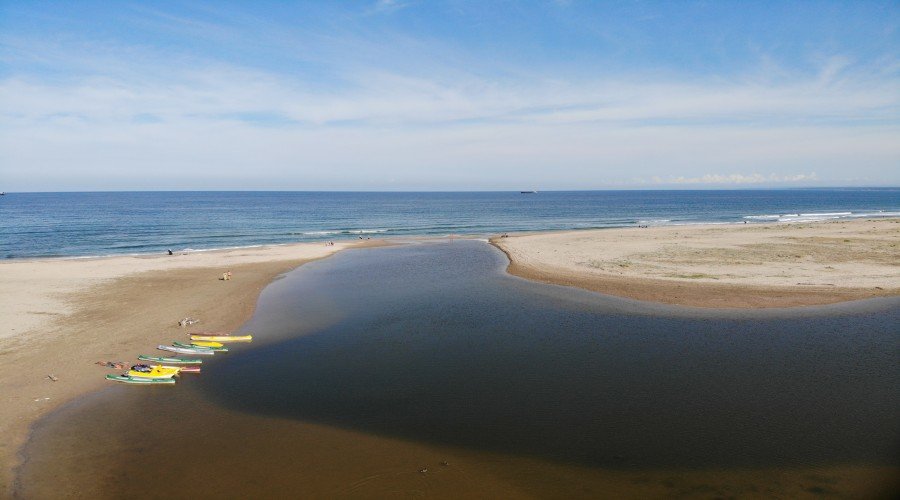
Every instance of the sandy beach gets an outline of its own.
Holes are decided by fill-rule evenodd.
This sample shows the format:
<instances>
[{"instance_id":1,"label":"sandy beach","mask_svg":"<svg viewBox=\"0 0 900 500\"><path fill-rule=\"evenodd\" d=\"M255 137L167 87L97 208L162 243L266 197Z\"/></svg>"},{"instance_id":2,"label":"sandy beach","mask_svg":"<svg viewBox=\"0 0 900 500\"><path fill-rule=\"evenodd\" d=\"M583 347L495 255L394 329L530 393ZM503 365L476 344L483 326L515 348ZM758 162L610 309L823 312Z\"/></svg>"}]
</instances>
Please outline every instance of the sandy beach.
<instances>
[{"instance_id":1,"label":"sandy beach","mask_svg":"<svg viewBox=\"0 0 900 500\"><path fill-rule=\"evenodd\" d=\"M302 244L168 255L13 261L0 264L0 310L4 311L0 337L2 405L0 412L0 463L4 492L11 485L18 452L34 422L58 406L105 385L104 375L115 370L97 365L96 361L134 361L138 353L156 354L155 345L184 337L188 331L235 330L252 315L259 293L273 278L302 264L363 243L349 242L334 245ZM775 307L820 304L900 293L900 219L788 225L747 225L634 228L516 235L491 240L511 258L509 272L526 278L585 288L609 294L654 301L704 307ZM177 323L184 317L198 318L200 323L184 328ZM230 281L219 279L226 270L233 273Z\"/></svg>"},{"instance_id":2,"label":"sandy beach","mask_svg":"<svg viewBox=\"0 0 900 500\"><path fill-rule=\"evenodd\" d=\"M135 362L138 354L158 355L155 345L185 338L188 331L232 331L252 316L260 291L277 276L309 261L325 257L345 248L364 245L358 242L339 242L329 247L323 243L274 246L156 256L123 256L99 258L26 260L0 263L0 310L4 311L0 332L0 389L2 404L0 408L0 462L2 491L8 491L17 458L16 453L27 438L29 426L43 415L80 395L106 385L104 375L116 370L97 365L97 361ZM188 317L199 319L199 323L186 327L178 326L179 320ZM219 279L229 270L232 274L230 281Z\"/></svg>"},{"instance_id":3,"label":"sandy beach","mask_svg":"<svg viewBox=\"0 0 900 500\"><path fill-rule=\"evenodd\" d=\"M900 294L900 219L883 219L798 224L666 226L539 233L493 238L492 242L507 254L511 261L508 272L524 278L562 285L579 287L606 294L643 300L698 307L756 308L805 306Z\"/></svg>"}]
</instances>

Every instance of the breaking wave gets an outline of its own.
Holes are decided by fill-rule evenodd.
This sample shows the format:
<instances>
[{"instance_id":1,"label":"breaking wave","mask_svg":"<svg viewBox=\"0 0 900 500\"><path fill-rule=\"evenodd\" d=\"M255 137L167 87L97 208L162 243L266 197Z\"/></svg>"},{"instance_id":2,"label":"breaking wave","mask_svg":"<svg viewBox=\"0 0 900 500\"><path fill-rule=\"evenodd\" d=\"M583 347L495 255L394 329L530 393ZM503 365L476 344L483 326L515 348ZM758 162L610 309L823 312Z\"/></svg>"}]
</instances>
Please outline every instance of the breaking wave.
<instances>
[{"instance_id":1,"label":"breaking wave","mask_svg":"<svg viewBox=\"0 0 900 500\"><path fill-rule=\"evenodd\" d=\"M851 218L877 218L896 217L900 216L900 212L893 211L859 212L855 213L853 212L846 211L842 212L822 212L800 213L749 215L741 217L746 220L766 222L815 222Z\"/></svg>"}]
</instances>

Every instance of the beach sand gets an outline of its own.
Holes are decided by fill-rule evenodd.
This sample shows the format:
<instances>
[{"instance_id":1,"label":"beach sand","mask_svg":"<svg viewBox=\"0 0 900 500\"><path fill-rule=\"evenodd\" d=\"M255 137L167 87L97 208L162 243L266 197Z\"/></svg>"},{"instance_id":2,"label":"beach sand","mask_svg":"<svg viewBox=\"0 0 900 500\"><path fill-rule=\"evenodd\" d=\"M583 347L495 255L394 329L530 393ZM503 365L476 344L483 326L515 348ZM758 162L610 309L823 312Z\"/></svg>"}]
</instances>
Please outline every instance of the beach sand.
<instances>
[{"instance_id":1,"label":"beach sand","mask_svg":"<svg viewBox=\"0 0 900 500\"><path fill-rule=\"evenodd\" d=\"M137 354L166 355L155 346L187 339L187 331L233 331L251 317L261 290L279 275L309 261L322 258L348 247L381 244L374 241L342 242L329 247L323 243L274 246L156 256L123 256L99 258L26 260L0 263L0 358L0 443L0 491L8 491L14 468L19 460L16 454L27 437L30 425L43 415L78 396L108 384L103 375L119 371L97 365L96 361L122 361L135 364ZM181 327L178 320L189 317L201 320L196 325ZM233 273L229 281L220 279L227 270Z\"/></svg>"},{"instance_id":2,"label":"beach sand","mask_svg":"<svg viewBox=\"0 0 900 500\"><path fill-rule=\"evenodd\" d=\"M523 278L586 289L606 294L642 300L689 306L723 308L755 308L805 306L900 294L900 219L882 219L798 224L665 226L644 228L624 228L526 234L494 238L490 241L505 252L511 260L508 272Z\"/></svg>"}]
</instances>

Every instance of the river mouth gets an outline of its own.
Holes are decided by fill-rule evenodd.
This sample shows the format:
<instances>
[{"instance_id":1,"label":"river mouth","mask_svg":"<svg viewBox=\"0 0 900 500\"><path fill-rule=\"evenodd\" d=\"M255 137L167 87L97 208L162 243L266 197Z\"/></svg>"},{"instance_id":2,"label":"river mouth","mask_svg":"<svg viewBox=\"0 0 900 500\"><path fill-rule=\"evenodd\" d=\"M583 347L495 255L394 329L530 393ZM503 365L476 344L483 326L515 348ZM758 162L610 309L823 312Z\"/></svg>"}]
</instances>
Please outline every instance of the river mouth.
<instances>
[{"instance_id":1,"label":"river mouth","mask_svg":"<svg viewBox=\"0 0 900 500\"><path fill-rule=\"evenodd\" d=\"M256 333L255 342L206 363L201 376L184 375L176 387L113 387L60 410L39 424L26 448L17 491L26 498L50 492L110 496L138 487L169 495L241 496L290 491L311 496L360 495L423 490L431 494L494 491L592 496L618 478L635 493L666 486L661 477L693 477L706 485L712 470L756 477L755 488L767 487L765 479L795 471L828 471L792 486L811 493L839 490L846 476L884 479L897 470L900 441L900 368L898 364L900 308L896 299L783 311L704 311L642 303L526 281L506 275L504 255L481 241L460 240L351 251L302 266L265 289L255 316L243 329Z\"/></svg>"}]
</instances>

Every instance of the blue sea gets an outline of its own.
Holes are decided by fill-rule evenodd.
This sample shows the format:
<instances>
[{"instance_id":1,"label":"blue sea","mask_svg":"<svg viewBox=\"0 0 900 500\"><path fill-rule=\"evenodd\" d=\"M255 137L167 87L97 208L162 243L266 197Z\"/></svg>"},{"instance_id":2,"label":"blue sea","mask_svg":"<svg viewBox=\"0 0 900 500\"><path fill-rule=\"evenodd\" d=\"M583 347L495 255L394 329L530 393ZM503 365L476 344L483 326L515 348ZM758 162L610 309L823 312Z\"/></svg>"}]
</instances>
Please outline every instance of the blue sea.
<instances>
[{"instance_id":1,"label":"blue sea","mask_svg":"<svg viewBox=\"0 0 900 500\"><path fill-rule=\"evenodd\" d=\"M75 193L9 193L0 197L0 256L7 259L161 253L167 250L184 251L370 237L489 235L504 232L711 223L771 223L900 216L900 188L851 189L654 191L594 191L522 193L516 192L106 192Z\"/></svg>"}]
</instances>

